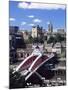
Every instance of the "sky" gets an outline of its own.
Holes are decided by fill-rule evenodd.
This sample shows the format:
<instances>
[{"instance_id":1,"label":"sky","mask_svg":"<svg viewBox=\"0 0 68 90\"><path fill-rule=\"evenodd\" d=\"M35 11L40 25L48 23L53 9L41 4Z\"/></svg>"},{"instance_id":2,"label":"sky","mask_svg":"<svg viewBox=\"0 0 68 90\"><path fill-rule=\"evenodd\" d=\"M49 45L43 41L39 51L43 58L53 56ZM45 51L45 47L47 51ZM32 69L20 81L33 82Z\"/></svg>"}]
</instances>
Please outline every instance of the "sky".
<instances>
[{"instance_id":1,"label":"sky","mask_svg":"<svg viewBox=\"0 0 68 90\"><path fill-rule=\"evenodd\" d=\"M37 25L41 26L45 29L47 30L48 26L48 24L50 21L53 25L53 27L54 29L59 28L65 28L65 21L66 13L66 9L65 5L56 4L52 4L40 3L27 2L13 1L9 1L9 25L12 26L19 26L20 30L31 30L32 26L36 26Z\"/></svg>"}]
</instances>

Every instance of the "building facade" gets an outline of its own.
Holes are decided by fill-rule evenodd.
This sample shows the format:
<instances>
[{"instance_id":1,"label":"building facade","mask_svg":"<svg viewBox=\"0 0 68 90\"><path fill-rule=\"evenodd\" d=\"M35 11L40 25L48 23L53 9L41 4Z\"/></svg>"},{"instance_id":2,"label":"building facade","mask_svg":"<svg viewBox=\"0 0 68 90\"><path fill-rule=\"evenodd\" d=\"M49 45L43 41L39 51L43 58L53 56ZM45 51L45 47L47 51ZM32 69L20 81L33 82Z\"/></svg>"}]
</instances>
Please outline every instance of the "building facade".
<instances>
[{"instance_id":1,"label":"building facade","mask_svg":"<svg viewBox=\"0 0 68 90\"><path fill-rule=\"evenodd\" d=\"M33 26L32 29L32 37L34 38L41 37L42 36L42 32L43 28L38 25L37 26Z\"/></svg>"},{"instance_id":2,"label":"building facade","mask_svg":"<svg viewBox=\"0 0 68 90\"><path fill-rule=\"evenodd\" d=\"M13 63L17 61L17 53L16 52L18 48L25 48L26 46L24 42L24 40L22 34L18 32L19 28L20 27L14 26L10 26L9 29L10 34L9 32L9 37L10 51L10 63Z\"/></svg>"}]
</instances>

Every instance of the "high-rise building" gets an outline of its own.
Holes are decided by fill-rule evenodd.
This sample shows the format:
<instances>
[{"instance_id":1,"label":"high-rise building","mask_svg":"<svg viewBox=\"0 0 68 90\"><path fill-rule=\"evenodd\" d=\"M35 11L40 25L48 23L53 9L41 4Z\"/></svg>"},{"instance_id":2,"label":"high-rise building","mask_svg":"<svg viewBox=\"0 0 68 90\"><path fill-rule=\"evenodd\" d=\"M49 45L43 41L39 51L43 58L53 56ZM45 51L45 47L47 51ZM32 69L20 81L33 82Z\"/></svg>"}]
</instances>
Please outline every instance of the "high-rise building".
<instances>
[{"instance_id":1,"label":"high-rise building","mask_svg":"<svg viewBox=\"0 0 68 90\"><path fill-rule=\"evenodd\" d=\"M19 28L18 26L9 26L9 34L13 34L18 33L16 32L20 29Z\"/></svg>"},{"instance_id":2,"label":"high-rise building","mask_svg":"<svg viewBox=\"0 0 68 90\"><path fill-rule=\"evenodd\" d=\"M10 51L10 63L16 62L17 60L16 50L19 48L25 48L26 46L24 42L24 40L22 34L18 32L19 28L20 27L14 26L10 26L9 29L10 34L9 32L9 37Z\"/></svg>"},{"instance_id":3,"label":"high-rise building","mask_svg":"<svg viewBox=\"0 0 68 90\"><path fill-rule=\"evenodd\" d=\"M32 29L32 37L34 38L41 37L42 36L42 32L43 28L38 25L37 26L33 26Z\"/></svg>"},{"instance_id":4,"label":"high-rise building","mask_svg":"<svg viewBox=\"0 0 68 90\"><path fill-rule=\"evenodd\" d=\"M16 38L15 38L17 33L19 29L19 27L15 26L9 26L9 40L10 52L10 63L16 62Z\"/></svg>"},{"instance_id":5,"label":"high-rise building","mask_svg":"<svg viewBox=\"0 0 68 90\"><path fill-rule=\"evenodd\" d=\"M49 22L48 25L48 32L51 33L53 32L53 26L51 22Z\"/></svg>"},{"instance_id":6,"label":"high-rise building","mask_svg":"<svg viewBox=\"0 0 68 90\"><path fill-rule=\"evenodd\" d=\"M47 37L47 41L50 37L51 35L52 37L53 31L53 26L51 22L48 22L48 28Z\"/></svg>"},{"instance_id":7,"label":"high-rise building","mask_svg":"<svg viewBox=\"0 0 68 90\"><path fill-rule=\"evenodd\" d=\"M15 42L16 44L15 36L17 33L19 29L19 27L17 26L9 26L9 31L10 43L10 49L15 48Z\"/></svg>"}]
</instances>

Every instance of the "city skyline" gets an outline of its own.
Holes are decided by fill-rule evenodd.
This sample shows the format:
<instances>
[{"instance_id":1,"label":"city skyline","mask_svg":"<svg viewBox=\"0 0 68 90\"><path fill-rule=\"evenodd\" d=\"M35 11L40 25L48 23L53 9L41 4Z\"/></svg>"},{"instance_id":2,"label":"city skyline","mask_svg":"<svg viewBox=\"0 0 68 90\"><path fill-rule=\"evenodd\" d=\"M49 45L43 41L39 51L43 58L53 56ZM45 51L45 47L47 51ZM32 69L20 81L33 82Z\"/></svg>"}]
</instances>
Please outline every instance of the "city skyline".
<instances>
[{"instance_id":1,"label":"city skyline","mask_svg":"<svg viewBox=\"0 0 68 90\"><path fill-rule=\"evenodd\" d=\"M59 28L64 28L65 30L65 22L66 22L65 18L66 14L65 16L66 12L66 8L65 5L55 4L49 4L41 3L43 4L39 3L26 2L14 1L10 1L9 4L9 25L12 26L19 26L20 30L31 30L32 26L40 25L41 26L45 29L49 28L48 27L48 23L51 22L53 25L54 29Z\"/></svg>"}]
</instances>

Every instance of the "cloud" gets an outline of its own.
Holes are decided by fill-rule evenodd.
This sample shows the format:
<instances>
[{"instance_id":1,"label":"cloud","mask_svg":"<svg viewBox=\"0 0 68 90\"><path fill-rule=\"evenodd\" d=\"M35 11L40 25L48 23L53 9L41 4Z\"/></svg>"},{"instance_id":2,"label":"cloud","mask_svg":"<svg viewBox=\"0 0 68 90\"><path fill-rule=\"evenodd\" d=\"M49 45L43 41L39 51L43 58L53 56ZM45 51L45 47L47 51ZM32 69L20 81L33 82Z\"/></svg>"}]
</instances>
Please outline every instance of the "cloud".
<instances>
[{"instance_id":1,"label":"cloud","mask_svg":"<svg viewBox=\"0 0 68 90\"><path fill-rule=\"evenodd\" d=\"M52 22L48 21L47 20L47 24L50 24Z\"/></svg>"},{"instance_id":2,"label":"cloud","mask_svg":"<svg viewBox=\"0 0 68 90\"><path fill-rule=\"evenodd\" d=\"M11 18L8 20L12 21L15 21L15 18Z\"/></svg>"},{"instance_id":3,"label":"cloud","mask_svg":"<svg viewBox=\"0 0 68 90\"><path fill-rule=\"evenodd\" d=\"M27 17L31 18L34 18L34 15L30 15Z\"/></svg>"},{"instance_id":4,"label":"cloud","mask_svg":"<svg viewBox=\"0 0 68 90\"><path fill-rule=\"evenodd\" d=\"M43 22L39 19L34 19L33 22L37 22L40 23Z\"/></svg>"},{"instance_id":5,"label":"cloud","mask_svg":"<svg viewBox=\"0 0 68 90\"><path fill-rule=\"evenodd\" d=\"M34 26L33 22L32 24L27 24L30 26Z\"/></svg>"},{"instance_id":6,"label":"cloud","mask_svg":"<svg viewBox=\"0 0 68 90\"><path fill-rule=\"evenodd\" d=\"M61 4L63 5L59 4L48 4L42 3L44 4L38 3L32 3L24 2L20 2L19 4L18 2L18 6L19 8L30 9L48 9L46 10L57 9L55 10L60 9L65 9L65 5Z\"/></svg>"},{"instance_id":7,"label":"cloud","mask_svg":"<svg viewBox=\"0 0 68 90\"><path fill-rule=\"evenodd\" d=\"M26 23L27 22L22 22L21 25L25 25Z\"/></svg>"},{"instance_id":8,"label":"cloud","mask_svg":"<svg viewBox=\"0 0 68 90\"><path fill-rule=\"evenodd\" d=\"M22 22L21 25L25 25L26 23L27 22Z\"/></svg>"},{"instance_id":9,"label":"cloud","mask_svg":"<svg viewBox=\"0 0 68 90\"><path fill-rule=\"evenodd\" d=\"M19 8L24 8L24 9L29 7L29 4L25 2L20 2L18 5Z\"/></svg>"}]
</instances>

